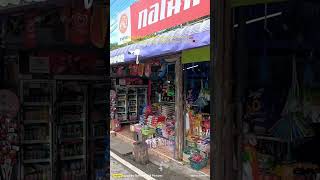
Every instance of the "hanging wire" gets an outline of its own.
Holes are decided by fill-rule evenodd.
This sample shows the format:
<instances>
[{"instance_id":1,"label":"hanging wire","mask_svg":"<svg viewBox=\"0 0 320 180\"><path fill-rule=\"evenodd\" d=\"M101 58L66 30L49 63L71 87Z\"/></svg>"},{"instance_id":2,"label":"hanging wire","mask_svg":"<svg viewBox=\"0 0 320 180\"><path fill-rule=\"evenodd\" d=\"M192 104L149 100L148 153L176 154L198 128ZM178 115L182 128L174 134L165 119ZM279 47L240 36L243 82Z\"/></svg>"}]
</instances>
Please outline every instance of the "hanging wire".
<instances>
[{"instance_id":1,"label":"hanging wire","mask_svg":"<svg viewBox=\"0 0 320 180\"><path fill-rule=\"evenodd\" d=\"M265 4L265 8L264 13L265 13L264 20L264 30L265 30L269 33L267 34L271 34L271 32L268 28L267 26L268 12L268 6L269 5Z\"/></svg>"}]
</instances>

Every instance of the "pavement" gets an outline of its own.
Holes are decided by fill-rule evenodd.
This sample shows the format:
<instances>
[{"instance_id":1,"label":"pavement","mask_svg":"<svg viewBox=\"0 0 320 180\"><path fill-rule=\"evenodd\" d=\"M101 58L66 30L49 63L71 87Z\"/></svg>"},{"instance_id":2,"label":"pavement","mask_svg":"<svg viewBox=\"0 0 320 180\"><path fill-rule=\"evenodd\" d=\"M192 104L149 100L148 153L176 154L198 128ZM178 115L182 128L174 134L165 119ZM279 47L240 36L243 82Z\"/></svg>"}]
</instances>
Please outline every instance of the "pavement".
<instances>
[{"instance_id":1,"label":"pavement","mask_svg":"<svg viewBox=\"0 0 320 180\"><path fill-rule=\"evenodd\" d=\"M209 180L210 177L198 171L196 171L186 166L176 162L167 160L168 161L163 161L163 159L155 155L149 153L149 157L150 163L146 165L139 164L134 161L132 155L132 144L123 140L123 139L116 136L112 136L110 140L110 148L111 152L115 154L127 162L127 163L123 164L113 158L110 165L111 178L115 179L115 180L119 179L123 180L124 179L132 180L133 179L142 180L147 179L138 175L134 171L129 168L124 164L129 164L149 175L156 180ZM123 176L121 178L115 176ZM129 177L124 175L129 175Z\"/></svg>"},{"instance_id":2,"label":"pavement","mask_svg":"<svg viewBox=\"0 0 320 180\"><path fill-rule=\"evenodd\" d=\"M110 172L111 176L110 177L111 180L120 180L118 179L125 180L134 179L130 177L134 176L133 177L137 175L137 174L128 168L124 165L117 161L113 158L111 156L110 161L110 167L111 165ZM124 177L121 177L122 176Z\"/></svg>"}]
</instances>

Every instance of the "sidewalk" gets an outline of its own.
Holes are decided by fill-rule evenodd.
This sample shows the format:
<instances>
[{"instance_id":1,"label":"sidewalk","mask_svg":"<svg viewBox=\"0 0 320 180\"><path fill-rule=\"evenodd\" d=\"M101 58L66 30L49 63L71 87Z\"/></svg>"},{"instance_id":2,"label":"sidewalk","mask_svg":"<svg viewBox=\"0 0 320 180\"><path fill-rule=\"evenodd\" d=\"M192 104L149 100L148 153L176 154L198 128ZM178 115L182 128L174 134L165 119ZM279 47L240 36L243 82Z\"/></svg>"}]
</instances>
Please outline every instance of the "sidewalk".
<instances>
[{"instance_id":1,"label":"sidewalk","mask_svg":"<svg viewBox=\"0 0 320 180\"><path fill-rule=\"evenodd\" d=\"M160 167L160 166L182 176L184 180L190 179L199 180L208 180L210 179L209 175L204 173L200 171L196 171L190 168L189 165L185 165L181 162L174 159L160 152L155 149L149 149L148 153L150 162ZM115 136L111 136L110 141L111 145L110 148L111 150L124 156L128 155L132 153L132 143L135 141L130 137L128 137L128 135L117 132Z\"/></svg>"}]
</instances>

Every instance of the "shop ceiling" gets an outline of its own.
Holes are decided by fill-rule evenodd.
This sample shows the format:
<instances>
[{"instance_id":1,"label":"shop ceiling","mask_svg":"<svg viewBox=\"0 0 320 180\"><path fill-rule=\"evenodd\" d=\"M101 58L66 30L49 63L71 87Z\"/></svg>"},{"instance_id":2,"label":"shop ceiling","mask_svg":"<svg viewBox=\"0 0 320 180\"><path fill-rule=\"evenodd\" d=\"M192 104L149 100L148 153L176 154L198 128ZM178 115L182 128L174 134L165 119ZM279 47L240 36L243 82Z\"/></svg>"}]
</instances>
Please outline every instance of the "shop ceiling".
<instances>
[{"instance_id":1,"label":"shop ceiling","mask_svg":"<svg viewBox=\"0 0 320 180\"><path fill-rule=\"evenodd\" d=\"M21 0L9 0L10 3L10 1L14 1L17 3L11 3L7 4L3 3L1 4L0 2L0 14L1 16L10 15L23 12L30 12L31 9L45 9L49 7L62 5L62 4L67 2L71 0L29 0L25 1Z\"/></svg>"}]
</instances>

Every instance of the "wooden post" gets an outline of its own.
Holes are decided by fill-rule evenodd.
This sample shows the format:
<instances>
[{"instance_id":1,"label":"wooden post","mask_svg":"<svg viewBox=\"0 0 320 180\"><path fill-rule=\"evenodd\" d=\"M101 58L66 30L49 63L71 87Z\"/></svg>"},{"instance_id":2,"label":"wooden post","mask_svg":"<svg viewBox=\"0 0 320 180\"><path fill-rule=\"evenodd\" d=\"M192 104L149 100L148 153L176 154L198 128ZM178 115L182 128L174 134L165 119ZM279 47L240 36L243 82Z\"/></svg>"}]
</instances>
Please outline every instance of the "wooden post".
<instances>
[{"instance_id":1,"label":"wooden post","mask_svg":"<svg viewBox=\"0 0 320 180\"><path fill-rule=\"evenodd\" d=\"M238 175L238 179L242 179L242 122L244 106L245 100L244 102L246 92L245 91L247 87L248 83L248 52L246 40L246 19L245 14L247 7L239 7L239 23L237 40L236 49L236 56L234 57L235 79L236 79L235 86L235 109L235 132L234 134L235 138L236 155L237 165L236 169Z\"/></svg>"},{"instance_id":2,"label":"wooden post","mask_svg":"<svg viewBox=\"0 0 320 180\"><path fill-rule=\"evenodd\" d=\"M133 156L135 161L141 164L147 164L149 162L148 149L147 144L143 141L139 141L141 142L135 142L133 145Z\"/></svg>"},{"instance_id":3,"label":"wooden post","mask_svg":"<svg viewBox=\"0 0 320 180\"><path fill-rule=\"evenodd\" d=\"M214 170L212 179L221 180L237 180L233 170L234 141L233 136L233 119L232 84L232 59L231 55L232 51L232 34L233 24L231 20L231 0L215 0L213 4L211 2L212 8L213 18L211 18L214 35L211 47L212 56L211 57L211 77L213 77L210 83L214 85L213 90L214 95L211 100L214 102L214 122L215 120L213 147L211 150L214 154L213 158L214 162Z\"/></svg>"},{"instance_id":4,"label":"wooden post","mask_svg":"<svg viewBox=\"0 0 320 180\"><path fill-rule=\"evenodd\" d=\"M178 160L182 160L183 158L184 135L184 108L183 103L184 105L183 86L183 71L181 61L179 58L175 63L175 110L176 118L175 137L175 158Z\"/></svg>"}]
</instances>

